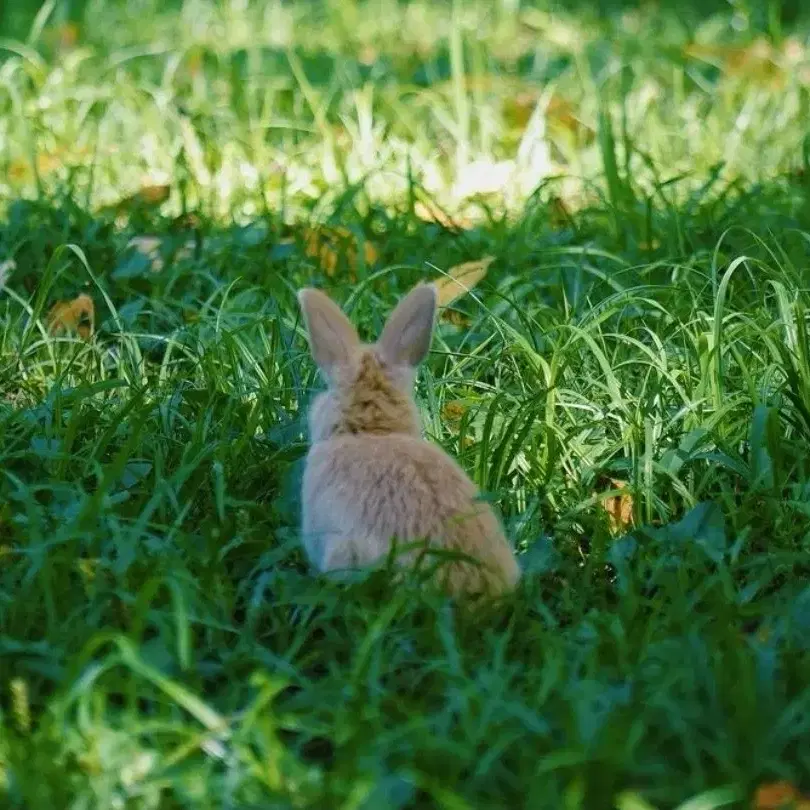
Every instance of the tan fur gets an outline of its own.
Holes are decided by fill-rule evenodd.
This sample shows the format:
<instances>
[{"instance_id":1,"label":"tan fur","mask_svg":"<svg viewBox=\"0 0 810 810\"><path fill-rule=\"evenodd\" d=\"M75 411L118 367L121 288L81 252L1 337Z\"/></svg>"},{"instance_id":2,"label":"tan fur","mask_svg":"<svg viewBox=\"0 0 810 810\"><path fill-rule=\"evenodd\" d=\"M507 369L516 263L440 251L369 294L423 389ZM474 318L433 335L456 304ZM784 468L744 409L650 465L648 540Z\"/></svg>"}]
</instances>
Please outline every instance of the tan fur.
<instances>
[{"instance_id":1,"label":"tan fur","mask_svg":"<svg viewBox=\"0 0 810 810\"><path fill-rule=\"evenodd\" d=\"M418 418L412 405L412 401L394 385L386 374L381 362L372 351L368 351L360 355L356 378L351 382L343 383L338 390L338 408L339 420L333 434L370 434L381 435L405 432L418 435Z\"/></svg>"},{"instance_id":2,"label":"tan fur","mask_svg":"<svg viewBox=\"0 0 810 810\"><path fill-rule=\"evenodd\" d=\"M458 464L435 445L423 440L412 392L414 369L428 351L436 310L436 290L431 286L419 285L399 304L387 323L379 342L371 346L362 345L349 321L327 297L314 290L303 290L299 295L310 337L312 352L329 383L328 390L317 397L310 412L311 446L307 457L302 490L302 532L305 549L314 567L323 572L375 564L390 553L393 544L427 543L429 547L455 552L460 558L439 564L439 575L453 593L500 592L512 588L521 576L517 561L492 508L478 498L477 489ZM418 555L413 548L398 559L411 564Z\"/></svg>"}]
</instances>

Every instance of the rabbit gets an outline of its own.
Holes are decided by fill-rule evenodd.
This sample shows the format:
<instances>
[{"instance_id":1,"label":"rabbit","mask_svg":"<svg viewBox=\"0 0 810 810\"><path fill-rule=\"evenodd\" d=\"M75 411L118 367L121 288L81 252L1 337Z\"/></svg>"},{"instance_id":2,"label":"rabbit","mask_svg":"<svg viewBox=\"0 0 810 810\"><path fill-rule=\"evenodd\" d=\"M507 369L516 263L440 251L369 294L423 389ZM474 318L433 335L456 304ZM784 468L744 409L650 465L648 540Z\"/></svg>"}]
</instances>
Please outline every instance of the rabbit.
<instances>
[{"instance_id":1,"label":"rabbit","mask_svg":"<svg viewBox=\"0 0 810 810\"><path fill-rule=\"evenodd\" d=\"M395 307L375 345L362 344L352 323L326 294L310 287L297 293L313 359L327 381L327 390L315 397L308 415L310 442L302 480L302 540L310 563L322 573L369 566L389 556L395 543L449 550L455 558L436 567L443 585L453 594L501 594L514 588L520 577L520 568L491 505L479 500L477 488L459 465L437 446L422 437L419 414L412 393L416 368L429 352L437 307L437 288L431 284L419 284ZM413 550L397 559L400 564L414 561L417 555Z\"/></svg>"}]
</instances>

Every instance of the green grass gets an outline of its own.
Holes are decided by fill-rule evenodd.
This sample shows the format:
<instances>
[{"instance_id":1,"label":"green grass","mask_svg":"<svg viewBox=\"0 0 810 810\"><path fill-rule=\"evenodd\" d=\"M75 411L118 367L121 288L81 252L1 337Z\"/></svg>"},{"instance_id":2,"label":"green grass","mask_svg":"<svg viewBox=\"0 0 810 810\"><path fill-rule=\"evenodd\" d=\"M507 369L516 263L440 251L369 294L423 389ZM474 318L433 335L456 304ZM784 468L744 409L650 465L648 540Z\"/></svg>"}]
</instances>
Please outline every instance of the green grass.
<instances>
[{"instance_id":1,"label":"green grass","mask_svg":"<svg viewBox=\"0 0 810 810\"><path fill-rule=\"evenodd\" d=\"M0 303L0 806L14 808L444 808L645 808L745 806L756 784L786 778L810 792L810 140L810 25L787 3L594 9L585 2L551 14L522 2L135 2L94 1L10 11L0 71L0 263L14 259ZM417 388L428 435L454 455L498 504L527 574L517 594L473 615L414 582L394 587L383 569L338 586L308 572L297 537L297 484L306 447L305 408L317 381L299 321L294 291L306 283L328 288L371 335L410 284L486 254L496 257L485 280L444 319ZM306 249L306 223L338 224L378 249L375 261L355 261L343 251L333 273ZM48 334L50 306L83 292L96 302L96 332L91 341ZM628 483L636 526L613 532L602 504L613 479ZM156 271L127 244L140 235L161 235L163 267ZM108 206L156 182L171 186L163 204ZM475 195L475 164L508 177L500 187ZM455 230L417 216L429 204L444 208L466 226Z\"/></svg>"}]
</instances>

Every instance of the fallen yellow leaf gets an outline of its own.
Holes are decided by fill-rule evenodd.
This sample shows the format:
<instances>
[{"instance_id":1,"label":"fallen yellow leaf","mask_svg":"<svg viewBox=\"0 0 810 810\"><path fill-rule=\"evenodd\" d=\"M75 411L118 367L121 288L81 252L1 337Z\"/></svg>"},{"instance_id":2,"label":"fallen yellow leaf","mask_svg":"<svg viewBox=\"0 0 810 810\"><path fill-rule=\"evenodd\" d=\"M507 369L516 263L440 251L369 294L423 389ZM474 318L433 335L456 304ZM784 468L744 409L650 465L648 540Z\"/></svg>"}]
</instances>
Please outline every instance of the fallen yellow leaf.
<instances>
[{"instance_id":1,"label":"fallen yellow leaf","mask_svg":"<svg viewBox=\"0 0 810 810\"><path fill-rule=\"evenodd\" d=\"M453 218L434 203L430 202L417 201L414 205L414 212L417 217L424 222L433 223L437 224L449 230L455 231L470 230L475 224L467 217Z\"/></svg>"},{"instance_id":2,"label":"fallen yellow leaf","mask_svg":"<svg viewBox=\"0 0 810 810\"><path fill-rule=\"evenodd\" d=\"M470 322L470 318L465 314L459 311L448 308L441 310L440 319L442 322L451 324L458 327L463 328L469 326Z\"/></svg>"},{"instance_id":3,"label":"fallen yellow leaf","mask_svg":"<svg viewBox=\"0 0 810 810\"><path fill-rule=\"evenodd\" d=\"M31 161L17 158L9 164L7 175L11 180L25 182L33 178L34 174ZM38 153L35 158L36 172L42 177L49 174L61 165L61 161L54 155L42 153Z\"/></svg>"},{"instance_id":4,"label":"fallen yellow leaf","mask_svg":"<svg viewBox=\"0 0 810 810\"><path fill-rule=\"evenodd\" d=\"M105 210L112 210L119 214L126 213L135 209L140 209L160 206L164 202L169 198L172 188L168 185L161 185L155 184L145 186L133 194L128 196L109 206L105 206Z\"/></svg>"},{"instance_id":5,"label":"fallen yellow leaf","mask_svg":"<svg viewBox=\"0 0 810 810\"><path fill-rule=\"evenodd\" d=\"M81 338L87 340L94 331L95 313L93 299L84 293L71 301L59 301L51 309L48 316L48 323L49 331L53 334L77 332Z\"/></svg>"},{"instance_id":6,"label":"fallen yellow leaf","mask_svg":"<svg viewBox=\"0 0 810 810\"><path fill-rule=\"evenodd\" d=\"M504 107L504 115L508 123L517 129L523 130L528 124L531 118L540 96L539 91L534 89L525 89L509 95L505 98L503 103Z\"/></svg>"},{"instance_id":7,"label":"fallen yellow leaf","mask_svg":"<svg viewBox=\"0 0 810 810\"><path fill-rule=\"evenodd\" d=\"M475 439L468 434L463 437L460 443L461 445L461 449L464 450L471 448L475 445Z\"/></svg>"},{"instance_id":8,"label":"fallen yellow leaf","mask_svg":"<svg viewBox=\"0 0 810 810\"><path fill-rule=\"evenodd\" d=\"M802 795L796 786L785 780L772 783L767 783L760 786L756 790L751 810L806 810L810 805L810 799Z\"/></svg>"},{"instance_id":9,"label":"fallen yellow leaf","mask_svg":"<svg viewBox=\"0 0 810 810\"><path fill-rule=\"evenodd\" d=\"M196 230L202 228L202 221L196 213L192 212L186 212L177 217L172 224L174 228L182 230Z\"/></svg>"},{"instance_id":10,"label":"fallen yellow leaf","mask_svg":"<svg viewBox=\"0 0 810 810\"><path fill-rule=\"evenodd\" d=\"M560 196L554 195L550 198L548 207L549 215L549 220L553 227L563 227L573 224L573 218L568 207L563 199Z\"/></svg>"},{"instance_id":11,"label":"fallen yellow leaf","mask_svg":"<svg viewBox=\"0 0 810 810\"><path fill-rule=\"evenodd\" d=\"M10 162L7 169L7 177L13 181L26 181L31 175L31 165L29 161L18 158Z\"/></svg>"},{"instance_id":12,"label":"fallen yellow leaf","mask_svg":"<svg viewBox=\"0 0 810 810\"><path fill-rule=\"evenodd\" d=\"M765 38L761 37L744 46L716 44L710 45L696 43L688 44L684 50L686 56L708 62L721 68L726 76L743 78L747 81L758 82L779 88L784 82L788 73L781 62L792 61L795 44L790 41L785 52L781 51Z\"/></svg>"},{"instance_id":13,"label":"fallen yellow leaf","mask_svg":"<svg viewBox=\"0 0 810 810\"><path fill-rule=\"evenodd\" d=\"M623 493L605 497L602 502L603 507L608 515L610 525L613 532L623 531L633 525L633 510L634 502L632 496L627 493ZM615 479L609 479L611 486L615 489L624 490L627 486L626 482Z\"/></svg>"},{"instance_id":14,"label":"fallen yellow leaf","mask_svg":"<svg viewBox=\"0 0 810 810\"><path fill-rule=\"evenodd\" d=\"M481 259L460 264L453 267L446 274L435 281L438 292L438 306L445 307L457 298L473 289L486 275L491 264L495 259L492 255Z\"/></svg>"},{"instance_id":15,"label":"fallen yellow leaf","mask_svg":"<svg viewBox=\"0 0 810 810\"><path fill-rule=\"evenodd\" d=\"M148 185L139 190L136 194L129 198L132 202L145 205L158 205L163 203L169 198L171 189L169 185Z\"/></svg>"},{"instance_id":16,"label":"fallen yellow leaf","mask_svg":"<svg viewBox=\"0 0 810 810\"><path fill-rule=\"evenodd\" d=\"M193 76L195 76L202 72L203 66L203 51L201 47L194 47L187 52L186 65L188 72Z\"/></svg>"},{"instance_id":17,"label":"fallen yellow leaf","mask_svg":"<svg viewBox=\"0 0 810 810\"><path fill-rule=\"evenodd\" d=\"M76 145L69 147L58 145L50 151L38 151L32 161L28 159L16 158L9 163L7 171L8 178L14 181L27 182L33 179L35 173L44 178L62 167L69 167L85 163L88 156L87 148Z\"/></svg>"},{"instance_id":18,"label":"fallen yellow leaf","mask_svg":"<svg viewBox=\"0 0 810 810\"><path fill-rule=\"evenodd\" d=\"M70 50L77 44L80 32L78 25L74 22L67 22L58 27L58 33L59 47L63 50Z\"/></svg>"},{"instance_id":19,"label":"fallen yellow leaf","mask_svg":"<svg viewBox=\"0 0 810 810\"><path fill-rule=\"evenodd\" d=\"M566 99L554 93L549 100L546 110L546 117L552 129L566 131L581 137L587 144L593 140L595 133L593 129L584 125L580 119L576 108Z\"/></svg>"},{"instance_id":20,"label":"fallen yellow leaf","mask_svg":"<svg viewBox=\"0 0 810 810\"><path fill-rule=\"evenodd\" d=\"M37 153L36 160L37 171L40 176L44 176L50 174L62 165L63 165L63 159L54 154L44 153Z\"/></svg>"},{"instance_id":21,"label":"fallen yellow leaf","mask_svg":"<svg viewBox=\"0 0 810 810\"><path fill-rule=\"evenodd\" d=\"M445 402L441 412L444 419L448 421L455 422L460 421L467 410L467 406L462 401L456 400Z\"/></svg>"},{"instance_id":22,"label":"fallen yellow leaf","mask_svg":"<svg viewBox=\"0 0 810 810\"><path fill-rule=\"evenodd\" d=\"M358 260L358 240L351 230L341 227L311 226L304 231L304 248L307 256L318 260L325 273L330 276L334 275L337 270L341 255L345 256L350 269L349 274L353 281L356 277L354 270ZM377 261L379 255L376 246L368 240L363 240L363 255L365 263L370 265Z\"/></svg>"}]
</instances>

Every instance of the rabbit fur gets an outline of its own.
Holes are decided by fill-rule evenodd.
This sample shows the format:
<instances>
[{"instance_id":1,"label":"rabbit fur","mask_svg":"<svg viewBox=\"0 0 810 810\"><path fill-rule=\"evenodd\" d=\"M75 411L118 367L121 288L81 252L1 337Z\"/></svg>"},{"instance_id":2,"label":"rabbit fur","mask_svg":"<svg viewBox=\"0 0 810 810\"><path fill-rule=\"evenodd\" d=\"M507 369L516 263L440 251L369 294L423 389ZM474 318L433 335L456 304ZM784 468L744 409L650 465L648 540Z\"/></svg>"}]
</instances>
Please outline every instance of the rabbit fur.
<instances>
[{"instance_id":1,"label":"rabbit fur","mask_svg":"<svg viewBox=\"0 0 810 810\"><path fill-rule=\"evenodd\" d=\"M323 573L375 564L391 553L393 543L410 545L411 551L400 556L398 562L413 563L419 543L455 553L437 566L437 574L451 593L500 593L515 587L521 571L492 507L478 499L478 490L459 465L437 446L422 438L418 411L412 395L415 369L429 352L437 306L437 290L432 284L419 284L397 305L375 345L363 345L349 319L326 294L311 288L300 290L298 296L309 338L312 356L327 382L328 389L315 397L309 413L310 444L302 481L302 531L304 547L313 566Z\"/></svg>"}]
</instances>

